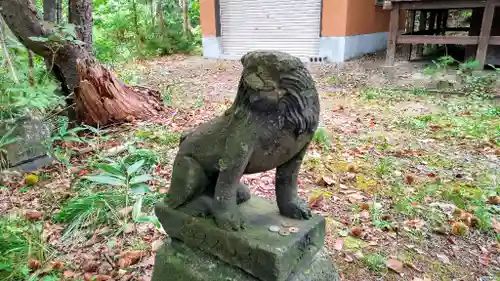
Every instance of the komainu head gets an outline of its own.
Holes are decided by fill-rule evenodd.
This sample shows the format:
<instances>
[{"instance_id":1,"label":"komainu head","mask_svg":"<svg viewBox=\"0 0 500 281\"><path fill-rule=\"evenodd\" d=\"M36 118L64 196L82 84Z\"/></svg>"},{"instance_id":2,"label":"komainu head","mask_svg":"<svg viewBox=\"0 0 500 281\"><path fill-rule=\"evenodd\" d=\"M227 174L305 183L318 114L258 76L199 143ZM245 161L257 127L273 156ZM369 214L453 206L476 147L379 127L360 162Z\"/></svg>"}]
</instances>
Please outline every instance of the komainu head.
<instances>
[{"instance_id":1,"label":"komainu head","mask_svg":"<svg viewBox=\"0 0 500 281\"><path fill-rule=\"evenodd\" d=\"M313 78L300 59L296 57L283 52L275 51L253 51L246 54L241 58L241 62L244 67L240 81L237 95L234 103L236 110L250 111L255 113L272 114L277 114L280 118L281 127L285 126L294 131L296 135L314 132L317 126L319 115L319 100L318 95Z\"/></svg>"}]
</instances>

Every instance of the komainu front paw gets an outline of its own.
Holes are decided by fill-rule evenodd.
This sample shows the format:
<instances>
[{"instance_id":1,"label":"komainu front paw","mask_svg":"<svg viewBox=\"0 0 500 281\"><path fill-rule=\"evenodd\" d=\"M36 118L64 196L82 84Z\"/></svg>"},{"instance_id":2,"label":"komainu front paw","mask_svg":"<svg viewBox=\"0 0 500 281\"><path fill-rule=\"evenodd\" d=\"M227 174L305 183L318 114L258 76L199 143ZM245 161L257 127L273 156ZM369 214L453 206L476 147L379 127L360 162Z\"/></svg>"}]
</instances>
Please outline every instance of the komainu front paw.
<instances>
[{"instance_id":1,"label":"komainu front paw","mask_svg":"<svg viewBox=\"0 0 500 281\"><path fill-rule=\"evenodd\" d=\"M243 219L239 211L235 210L230 210L232 211L226 211L222 212L214 211L214 219L217 226L222 229L229 231L237 231L245 228L245 224Z\"/></svg>"},{"instance_id":2,"label":"komainu front paw","mask_svg":"<svg viewBox=\"0 0 500 281\"><path fill-rule=\"evenodd\" d=\"M312 216L311 211L308 205L305 201L298 197L296 197L296 198L278 205L279 205L280 214L287 217L300 220L306 220L311 218Z\"/></svg>"}]
</instances>

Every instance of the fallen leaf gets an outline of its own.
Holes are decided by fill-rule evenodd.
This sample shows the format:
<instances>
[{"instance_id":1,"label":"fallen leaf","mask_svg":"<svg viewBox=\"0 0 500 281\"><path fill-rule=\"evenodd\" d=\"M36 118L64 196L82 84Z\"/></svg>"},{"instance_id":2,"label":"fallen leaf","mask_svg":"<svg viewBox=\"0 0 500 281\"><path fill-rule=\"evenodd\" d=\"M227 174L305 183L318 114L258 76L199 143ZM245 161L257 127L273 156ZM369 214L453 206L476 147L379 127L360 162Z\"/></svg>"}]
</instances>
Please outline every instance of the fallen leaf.
<instances>
[{"instance_id":1,"label":"fallen leaf","mask_svg":"<svg viewBox=\"0 0 500 281\"><path fill-rule=\"evenodd\" d=\"M96 272L98 269L100 265L101 264L95 261L87 261L83 264L82 268L84 272Z\"/></svg>"},{"instance_id":2,"label":"fallen leaf","mask_svg":"<svg viewBox=\"0 0 500 281\"><path fill-rule=\"evenodd\" d=\"M434 232L441 235L445 235L447 234L447 230L445 226L441 226L433 228L433 232Z\"/></svg>"},{"instance_id":3,"label":"fallen leaf","mask_svg":"<svg viewBox=\"0 0 500 281\"><path fill-rule=\"evenodd\" d=\"M416 277L412 280L415 281L431 281L431 279L427 278L424 277L423 279L421 278Z\"/></svg>"},{"instance_id":4,"label":"fallen leaf","mask_svg":"<svg viewBox=\"0 0 500 281\"><path fill-rule=\"evenodd\" d=\"M151 248L153 252L156 252L163 244L163 240L159 239L160 240L156 240L152 242Z\"/></svg>"},{"instance_id":5,"label":"fallen leaf","mask_svg":"<svg viewBox=\"0 0 500 281\"><path fill-rule=\"evenodd\" d=\"M34 259L30 260L29 260L28 264L28 268L32 270L34 270L39 269L41 265L40 261L36 260L32 260Z\"/></svg>"},{"instance_id":6,"label":"fallen leaf","mask_svg":"<svg viewBox=\"0 0 500 281\"><path fill-rule=\"evenodd\" d=\"M421 268L416 267L413 263L406 263L406 265L410 267L416 271L421 273L423 272L425 272L420 269Z\"/></svg>"},{"instance_id":7,"label":"fallen leaf","mask_svg":"<svg viewBox=\"0 0 500 281\"><path fill-rule=\"evenodd\" d=\"M452 225L452 227L451 232L456 235L459 236L467 236L469 231L469 228L465 223L461 222L454 222Z\"/></svg>"},{"instance_id":8,"label":"fallen leaf","mask_svg":"<svg viewBox=\"0 0 500 281\"><path fill-rule=\"evenodd\" d=\"M324 176L321 176L317 183L318 185L326 187L331 186L333 186L335 184L335 180L331 177L323 175Z\"/></svg>"},{"instance_id":9,"label":"fallen leaf","mask_svg":"<svg viewBox=\"0 0 500 281\"><path fill-rule=\"evenodd\" d=\"M349 263L353 262L354 261L353 257L349 256L351 255L346 254L344 260Z\"/></svg>"},{"instance_id":10,"label":"fallen leaf","mask_svg":"<svg viewBox=\"0 0 500 281\"><path fill-rule=\"evenodd\" d=\"M351 232L352 236L356 237L360 237L362 233L362 228L358 226L354 226L356 227L351 228Z\"/></svg>"},{"instance_id":11,"label":"fallen leaf","mask_svg":"<svg viewBox=\"0 0 500 281\"><path fill-rule=\"evenodd\" d=\"M127 234L129 234L135 231L135 224L131 223L129 223L125 226L124 230L124 233Z\"/></svg>"},{"instance_id":12,"label":"fallen leaf","mask_svg":"<svg viewBox=\"0 0 500 281\"><path fill-rule=\"evenodd\" d=\"M66 279L72 278L75 275L74 272L70 270L67 270L63 272L63 277Z\"/></svg>"},{"instance_id":13,"label":"fallen leaf","mask_svg":"<svg viewBox=\"0 0 500 281\"><path fill-rule=\"evenodd\" d=\"M403 263L401 261L394 259L388 259L387 262L387 267L392 270L398 273L402 273L403 271Z\"/></svg>"},{"instance_id":14,"label":"fallen leaf","mask_svg":"<svg viewBox=\"0 0 500 281\"><path fill-rule=\"evenodd\" d=\"M42 219L42 213L38 211L27 211L25 215L25 218L30 221L37 221Z\"/></svg>"},{"instance_id":15,"label":"fallen leaf","mask_svg":"<svg viewBox=\"0 0 500 281\"><path fill-rule=\"evenodd\" d=\"M450 237L447 238L447 241L451 244L456 245L457 243L455 237L450 236Z\"/></svg>"},{"instance_id":16,"label":"fallen leaf","mask_svg":"<svg viewBox=\"0 0 500 281\"><path fill-rule=\"evenodd\" d=\"M334 249L338 251L341 251L343 249L344 245L344 239L342 238L337 238L335 241Z\"/></svg>"},{"instance_id":17,"label":"fallen leaf","mask_svg":"<svg viewBox=\"0 0 500 281\"><path fill-rule=\"evenodd\" d=\"M491 219L492 227L498 235L499 232L500 234L500 222L499 222L495 219L493 218Z\"/></svg>"},{"instance_id":18,"label":"fallen leaf","mask_svg":"<svg viewBox=\"0 0 500 281\"><path fill-rule=\"evenodd\" d=\"M55 260L57 261L54 261L50 263L51 267L55 270L58 270L64 267L64 262L59 260Z\"/></svg>"},{"instance_id":19,"label":"fallen leaf","mask_svg":"<svg viewBox=\"0 0 500 281\"><path fill-rule=\"evenodd\" d=\"M364 203L360 204L360 209L366 211L368 211L370 209L370 205L367 203Z\"/></svg>"},{"instance_id":20,"label":"fallen leaf","mask_svg":"<svg viewBox=\"0 0 500 281\"><path fill-rule=\"evenodd\" d=\"M363 259L364 258L364 254L360 251L358 251L354 253L354 256L359 260Z\"/></svg>"},{"instance_id":21,"label":"fallen leaf","mask_svg":"<svg viewBox=\"0 0 500 281\"><path fill-rule=\"evenodd\" d=\"M450 262L449 258L447 258L449 257L443 254L436 254L436 256L441 262L445 264L449 264Z\"/></svg>"},{"instance_id":22,"label":"fallen leaf","mask_svg":"<svg viewBox=\"0 0 500 281\"><path fill-rule=\"evenodd\" d=\"M357 193L353 193L348 195L348 201L351 203L355 203L360 201L364 199L366 197L361 194Z\"/></svg>"},{"instance_id":23,"label":"fallen leaf","mask_svg":"<svg viewBox=\"0 0 500 281\"><path fill-rule=\"evenodd\" d=\"M356 165L353 164L349 164L347 168L347 171L351 173L356 173L358 169L356 166Z\"/></svg>"},{"instance_id":24,"label":"fallen leaf","mask_svg":"<svg viewBox=\"0 0 500 281\"><path fill-rule=\"evenodd\" d=\"M132 213L133 208L132 206L128 206L128 207L123 208L118 211L118 214L122 217L126 217L130 214Z\"/></svg>"},{"instance_id":25,"label":"fallen leaf","mask_svg":"<svg viewBox=\"0 0 500 281\"><path fill-rule=\"evenodd\" d=\"M370 213L367 211L363 211L359 213L359 217L362 219L370 219Z\"/></svg>"},{"instance_id":26,"label":"fallen leaf","mask_svg":"<svg viewBox=\"0 0 500 281\"><path fill-rule=\"evenodd\" d=\"M489 252L484 253L482 256L479 257L479 262L484 265L487 266L488 266L490 261Z\"/></svg>"},{"instance_id":27,"label":"fallen leaf","mask_svg":"<svg viewBox=\"0 0 500 281\"><path fill-rule=\"evenodd\" d=\"M415 181L415 175L414 175L410 173L411 174L406 174L405 177L405 183L409 185L412 185Z\"/></svg>"},{"instance_id":28,"label":"fallen leaf","mask_svg":"<svg viewBox=\"0 0 500 281\"><path fill-rule=\"evenodd\" d=\"M492 196L488 198L487 203L489 204L500 205L500 196Z\"/></svg>"},{"instance_id":29,"label":"fallen leaf","mask_svg":"<svg viewBox=\"0 0 500 281\"><path fill-rule=\"evenodd\" d=\"M120 255L120 257L117 263L120 268L125 268L131 265L136 264L144 255L145 257L145 252L143 251L129 251L131 252L126 252Z\"/></svg>"},{"instance_id":30,"label":"fallen leaf","mask_svg":"<svg viewBox=\"0 0 500 281\"><path fill-rule=\"evenodd\" d=\"M413 219L415 220L410 220L405 222L407 225L416 229L419 229L423 227L425 223L426 222L420 219Z\"/></svg>"},{"instance_id":31,"label":"fallen leaf","mask_svg":"<svg viewBox=\"0 0 500 281\"><path fill-rule=\"evenodd\" d=\"M324 200L324 196L321 194L317 195L315 195L310 198L309 203L309 207L312 209L316 209L321 207Z\"/></svg>"}]
</instances>

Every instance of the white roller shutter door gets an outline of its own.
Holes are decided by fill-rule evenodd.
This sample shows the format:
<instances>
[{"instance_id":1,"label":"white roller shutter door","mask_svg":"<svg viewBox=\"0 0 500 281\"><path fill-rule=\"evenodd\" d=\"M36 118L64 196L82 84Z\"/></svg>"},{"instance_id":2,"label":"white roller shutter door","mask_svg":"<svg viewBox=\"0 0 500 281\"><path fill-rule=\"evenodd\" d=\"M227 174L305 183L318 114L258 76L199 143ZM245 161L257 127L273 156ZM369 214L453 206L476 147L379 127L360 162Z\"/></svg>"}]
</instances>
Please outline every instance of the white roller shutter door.
<instances>
[{"instance_id":1,"label":"white roller shutter door","mask_svg":"<svg viewBox=\"0 0 500 281\"><path fill-rule=\"evenodd\" d=\"M220 16L222 47L223 57L237 59L247 52L255 50L280 50L307 60L311 57L318 57L321 14L321 0L220 0Z\"/></svg>"}]
</instances>

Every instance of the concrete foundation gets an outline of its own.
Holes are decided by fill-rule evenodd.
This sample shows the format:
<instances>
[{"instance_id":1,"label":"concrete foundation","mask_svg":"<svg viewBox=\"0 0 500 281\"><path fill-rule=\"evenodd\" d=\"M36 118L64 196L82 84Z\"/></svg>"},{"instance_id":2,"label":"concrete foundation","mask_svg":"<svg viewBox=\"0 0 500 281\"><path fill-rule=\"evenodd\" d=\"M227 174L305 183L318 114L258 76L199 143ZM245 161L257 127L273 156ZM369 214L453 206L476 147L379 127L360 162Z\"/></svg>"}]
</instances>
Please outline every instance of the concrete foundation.
<instances>
[{"instance_id":1,"label":"concrete foundation","mask_svg":"<svg viewBox=\"0 0 500 281\"><path fill-rule=\"evenodd\" d=\"M321 58L320 62L341 62L385 49L387 44L388 34L387 32L375 33L349 36L329 37L321 37L317 58ZM203 38L203 53L204 57L214 59L221 59L236 60L241 58L239 57L223 55L223 48L220 37L215 37L207 36Z\"/></svg>"}]
</instances>

